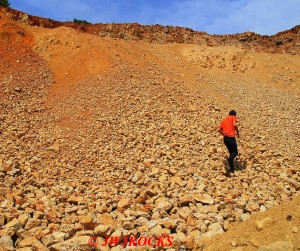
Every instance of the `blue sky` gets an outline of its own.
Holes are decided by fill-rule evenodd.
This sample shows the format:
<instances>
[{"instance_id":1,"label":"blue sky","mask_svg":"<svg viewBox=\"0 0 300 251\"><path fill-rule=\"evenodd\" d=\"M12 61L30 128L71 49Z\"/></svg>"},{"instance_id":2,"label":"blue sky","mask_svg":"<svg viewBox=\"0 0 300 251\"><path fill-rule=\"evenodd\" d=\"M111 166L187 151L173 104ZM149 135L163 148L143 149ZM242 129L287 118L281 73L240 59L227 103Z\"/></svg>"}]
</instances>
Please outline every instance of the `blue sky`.
<instances>
[{"instance_id":1,"label":"blue sky","mask_svg":"<svg viewBox=\"0 0 300 251\"><path fill-rule=\"evenodd\" d=\"M82 20L86 20L92 23L131 23L136 22L140 24L156 24L178 26L191 28L197 31L203 31L213 34L230 34L250 31L265 35L271 35L281 31L289 29L300 24L300 0L193 0L10 0L11 7L22 11L32 15L44 17L60 21L72 21L74 18Z\"/></svg>"}]
</instances>

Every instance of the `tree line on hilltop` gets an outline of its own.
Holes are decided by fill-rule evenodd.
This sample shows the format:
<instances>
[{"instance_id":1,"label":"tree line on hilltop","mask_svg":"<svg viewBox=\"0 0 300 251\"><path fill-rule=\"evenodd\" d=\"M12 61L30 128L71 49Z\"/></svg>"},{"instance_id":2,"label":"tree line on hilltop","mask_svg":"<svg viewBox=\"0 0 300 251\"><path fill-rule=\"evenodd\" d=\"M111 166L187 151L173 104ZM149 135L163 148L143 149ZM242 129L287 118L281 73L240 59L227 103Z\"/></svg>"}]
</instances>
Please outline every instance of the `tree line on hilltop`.
<instances>
[{"instance_id":1,"label":"tree line on hilltop","mask_svg":"<svg viewBox=\"0 0 300 251\"><path fill-rule=\"evenodd\" d=\"M5 7L10 7L10 2L7 0L0 0L0 6Z\"/></svg>"}]
</instances>

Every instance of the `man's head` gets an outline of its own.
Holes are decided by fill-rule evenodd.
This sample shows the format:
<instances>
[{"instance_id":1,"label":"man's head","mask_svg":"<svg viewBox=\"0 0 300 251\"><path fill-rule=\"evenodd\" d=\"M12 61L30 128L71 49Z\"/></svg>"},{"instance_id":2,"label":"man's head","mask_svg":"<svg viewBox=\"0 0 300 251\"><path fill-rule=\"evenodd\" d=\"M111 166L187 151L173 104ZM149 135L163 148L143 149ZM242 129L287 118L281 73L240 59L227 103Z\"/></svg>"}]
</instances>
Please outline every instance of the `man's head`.
<instances>
[{"instance_id":1,"label":"man's head","mask_svg":"<svg viewBox=\"0 0 300 251\"><path fill-rule=\"evenodd\" d=\"M236 111L235 110L231 110L229 113L230 116L236 116Z\"/></svg>"}]
</instances>

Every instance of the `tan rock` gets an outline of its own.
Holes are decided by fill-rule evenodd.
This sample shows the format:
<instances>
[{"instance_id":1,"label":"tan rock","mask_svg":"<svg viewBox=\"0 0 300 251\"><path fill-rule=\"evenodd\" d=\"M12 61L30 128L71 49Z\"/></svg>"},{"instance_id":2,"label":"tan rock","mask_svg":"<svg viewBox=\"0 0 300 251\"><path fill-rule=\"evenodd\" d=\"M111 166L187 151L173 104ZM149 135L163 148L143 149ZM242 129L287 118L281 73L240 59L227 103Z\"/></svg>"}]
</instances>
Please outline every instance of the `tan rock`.
<instances>
[{"instance_id":1,"label":"tan rock","mask_svg":"<svg viewBox=\"0 0 300 251\"><path fill-rule=\"evenodd\" d=\"M160 172L160 168L153 167L155 168L152 168L150 176L154 176Z\"/></svg>"},{"instance_id":2,"label":"tan rock","mask_svg":"<svg viewBox=\"0 0 300 251\"><path fill-rule=\"evenodd\" d=\"M95 218L90 215L86 215L88 216L82 216L78 217L79 221L79 223L83 225L85 228L85 229L89 230L93 230L99 223L97 219L93 219Z\"/></svg>"},{"instance_id":3,"label":"tan rock","mask_svg":"<svg viewBox=\"0 0 300 251\"><path fill-rule=\"evenodd\" d=\"M138 227L137 231L138 229L138 233L142 234L148 232L148 226L147 225L143 225L143 226Z\"/></svg>"},{"instance_id":4,"label":"tan rock","mask_svg":"<svg viewBox=\"0 0 300 251\"><path fill-rule=\"evenodd\" d=\"M106 236L109 236L116 230L114 226L110 225L101 225L103 224L99 225L94 229L94 233L96 236L100 236L104 238L106 238Z\"/></svg>"},{"instance_id":5,"label":"tan rock","mask_svg":"<svg viewBox=\"0 0 300 251\"><path fill-rule=\"evenodd\" d=\"M69 236L73 236L76 233L75 226L74 224L62 224L59 229L60 233L61 232L67 233Z\"/></svg>"},{"instance_id":6,"label":"tan rock","mask_svg":"<svg viewBox=\"0 0 300 251\"><path fill-rule=\"evenodd\" d=\"M52 234L55 239L55 241L56 243L61 242L63 242L64 241L66 237L66 233L61 232L57 231L55 232L52 233Z\"/></svg>"},{"instance_id":7,"label":"tan rock","mask_svg":"<svg viewBox=\"0 0 300 251\"><path fill-rule=\"evenodd\" d=\"M33 237L28 237L30 238L27 238L23 240L19 243L19 247L30 247L34 250L41 251L49 251L49 249L40 242L40 241Z\"/></svg>"},{"instance_id":8,"label":"tan rock","mask_svg":"<svg viewBox=\"0 0 300 251\"><path fill-rule=\"evenodd\" d=\"M236 240L232 240L231 243L232 246L235 247L237 246L237 241Z\"/></svg>"},{"instance_id":9,"label":"tan rock","mask_svg":"<svg viewBox=\"0 0 300 251\"><path fill-rule=\"evenodd\" d=\"M91 247L89 243L90 237L88 236L76 236L66 241L60 242L50 246L50 250L53 251L60 251L73 250L90 251L91 249Z\"/></svg>"},{"instance_id":10,"label":"tan rock","mask_svg":"<svg viewBox=\"0 0 300 251\"><path fill-rule=\"evenodd\" d=\"M73 207L68 207L65 209L65 213L70 213L68 214L75 212L79 211L78 210L78 206L71 206Z\"/></svg>"},{"instance_id":11,"label":"tan rock","mask_svg":"<svg viewBox=\"0 0 300 251\"><path fill-rule=\"evenodd\" d=\"M43 237L42 233L43 235L42 231L42 227L37 227L33 228L27 231L29 232L31 236L33 236L37 239L41 239Z\"/></svg>"},{"instance_id":12,"label":"tan rock","mask_svg":"<svg viewBox=\"0 0 300 251\"><path fill-rule=\"evenodd\" d=\"M3 160L4 159L0 158L0 172L4 172L5 170L3 164Z\"/></svg>"},{"instance_id":13,"label":"tan rock","mask_svg":"<svg viewBox=\"0 0 300 251\"><path fill-rule=\"evenodd\" d=\"M16 231L20 229L22 225L21 226L21 222L17 219L16 218L6 224L4 227L5 228L12 228L16 230Z\"/></svg>"},{"instance_id":14,"label":"tan rock","mask_svg":"<svg viewBox=\"0 0 300 251\"><path fill-rule=\"evenodd\" d=\"M203 195L195 194L194 193L193 197L196 202L200 202L204 204L214 204L214 200L210 195L206 194Z\"/></svg>"},{"instance_id":15,"label":"tan rock","mask_svg":"<svg viewBox=\"0 0 300 251\"><path fill-rule=\"evenodd\" d=\"M194 181L192 178L189 178L186 185L187 189L191 190L190 191L194 190L195 186Z\"/></svg>"},{"instance_id":16,"label":"tan rock","mask_svg":"<svg viewBox=\"0 0 300 251\"><path fill-rule=\"evenodd\" d=\"M185 206L191 204L189 203L194 203L195 201L193 197L189 195L184 195L186 196L182 196L179 201L181 205Z\"/></svg>"},{"instance_id":17,"label":"tan rock","mask_svg":"<svg viewBox=\"0 0 300 251\"><path fill-rule=\"evenodd\" d=\"M43 244L47 247L48 247L58 242L52 234L44 236L41 240Z\"/></svg>"},{"instance_id":18,"label":"tan rock","mask_svg":"<svg viewBox=\"0 0 300 251\"><path fill-rule=\"evenodd\" d=\"M1 230L0 231L0 236L8 236L12 237L17 232L16 229L12 228L5 228Z\"/></svg>"},{"instance_id":19,"label":"tan rock","mask_svg":"<svg viewBox=\"0 0 300 251\"><path fill-rule=\"evenodd\" d=\"M173 207L173 205L164 197L160 197L162 198L158 198L155 202L156 207L159 209L165 209L163 210L168 211L172 209Z\"/></svg>"},{"instance_id":20,"label":"tan rock","mask_svg":"<svg viewBox=\"0 0 300 251\"><path fill-rule=\"evenodd\" d=\"M195 230L193 231L189 234L187 236L185 240L185 244L188 249L192 249L196 247L196 241L200 239L201 237L201 232L199 230Z\"/></svg>"},{"instance_id":21,"label":"tan rock","mask_svg":"<svg viewBox=\"0 0 300 251\"><path fill-rule=\"evenodd\" d=\"M196 220L193 216L191 212L187 218L186 222L188 226L196 226L197 224Z\"/></svg>"},{"instance_id":22,"label":"tan rock","mask_svg":"<svg viewBox=\"0 0 300 251\"><path fill-rule=\"evenodd\" d=\"M250 242L252 246L257 247L259 247L259 242L257 240L253 239L250 241Z\"/></svg>"},{"instance_id":23,"label":"tan rock","mask_svg":"<svg viewBox=\"0 0 300 251\"><path fill-rule=\"evenodd\" d=\"M39 220L43 219L45 214L44 213L44 212L39 211L35 211L34 216L33 214L33 219L39 219Z\"/></svg>"},{"instance_id":24,"label":"tan rock","mask_svg":"<svg viewBox=\"0 0 300 251\"><path fill-rule=\"evenodd\" d=\"M183 243L186 241L186 235L183 233L179 231L178 230L176 234L172 234L173 239L172 242L172 248L174 248L176 250L180 250L179 248L182 244Z\"/></svg>"},{"instance_id":25,"label":"tan rock","mask_svg":"<svg viewBox=\"0 0 300 251\"><path fill-rule=\"evenodd\" d=\"M185 183L181 178L182 177L176 176L174 177L172 177L171 182L176 184L180 186L181 187L182 187L186 184Z\"/></svg>"},{"instance_id":26,"label":"tan rock","mask_svg":"<svg viewBox=\"0 0 300 251\"><path fill-rule=\"evenodd\" d=\"M247 206L247 210L252 211L250 212L257 211L259 210L259 205L256 203L249 203Z\"/></svg>"},{"instance_id":27,"label":"tan rock","mask_svg":"<svg viewBox=\"0 0 300 251\"><path fill-rule=\"evenodd\" d=\"M46 149L51 150L52 150L56 152L59 152L60 150L60 146L57 144L55 144L51 146Z\"/></svg>"},{"instance_id":28,"label":"tan rock","mask_svg":"<svg viewBox=\"0 0 300 251\"><path fill-rule=\"evenodd\" d=\"M106 213L98 215L97 214L97 218L100 224L105 225L110 225L115 226L116 224L115 220L114 220L110 214Z\"/></svg>"},{"instance_id":29,"label":"tan rock","mask_svg":"<svg viewBox=\"0 0 300 251\"><path fill-rule=\"evenodd\" d=\"M78 205L80 202L80 198L76 196L71 196L68 200L69 203L71 204Z\"/></svg>"},{"instance_id":30,"label":"tan rock","mask_svg":"<svg viewBox=\"0 0 300 251\"><path fill-rule=\"evenodd\" d=\"M224 230L221 224L219 223L215 223L211 224L208 228L208 232L203 235L206 237L212 237L218 234L224 233Z\"/></svg>"},{"instance_id":31,"label":"tan rock","mask_svg":"<svg viewBox=\"0 0 300 251\"><path fill-rule=\"evenodd\" d=\"M172 230L176 228L177 224L177 220L171 220L171 219L169 220L167 219L162 221L162 225L166 228Z\"/></svg>"},{"instance_id":32,"label":"tan rock","mask_svg":"<svg viewBox=\"0 0 300 251\"><path fill-rule=\"evenodd\" d=\"M32 218L28 220L26 224L24 229L27 230L28 230L32 229L41 225L41 220Z\"/></svg>"},{"instance_id":33,"label":"tan rock","mask_svg":"<svg viewBox=\"0 0 300 251\"><path fill-rule=\"evenodd\" d=\"M18 238L25 239L29 237L31 237L30 233L26 230L22 228L18 230L16 234Z\"/></svg>"},{"instance_id":34,"label":"tan rock","mask_svg":"<svg viewBox=\"0 0 300 251\"><path fill-rule=\"evenodd\" d=\"M242 222L249 220L251 217L252 216L248 213L244 213L246 214L242 214L241 217Z\"/></svg>"},{"instance_id":35,"label":"tan rock","mask_svg":"<svg viewBox=\"0 0 300 251\"><path fill-rule=\"evenodd\" d=\"M3 251L11 251L15 250L13 242L10 236L4 235L0 238L0 250Z\"/></svg>"},{"instance_id":36,"label":"tan rock","mask_svg":"<svg viewBox=\"0 0 300 251\"><path fill-rule=\"evenodd\" d=\"M20 223L23 227L25 226L29 218L29 215L27 214L23 214L19 216L18 219Z\"/></svg>"},{"instance_id":37,"label":"tan rock","mask_svg":"<svg viewBox=\"0 0 300 251\"><path fill-rule=\"evenodd\" d=\"M163 229L160 225L156 224L154 227L148 228L150 229L149 233L151 234L149 235L157 236L161 234L161 232Z\"/></svg>"},{"instance_id":38,"label":"tan rock","mask_svg":"<svg viewBox=\"0 0 300 251\"><path fill-rule=\"evenodd\" d=\"M46 217L50 222L55 223L59 222L59 213L54 209L56 208L51 208L51 209L47 211L46 216Z\"/></svg>"},{"instance_id":39,"label":"tan rock","mask_svg":"<svg viewBox=\"0 0 300 251\"><path fill-rule=\"evenodd\" d=\"M163 182L167 180L167 175L163 174L159 176L159 181L162 182Z\"/></svg>"},{"instance_id":40,"label":"tan rock","mask_svg":"<svg viewBox=\"0 0 300 251\"><path fill-rule=\"evenodd\" d=\"M262 230L266 224L269 224L267 223L272 221L272 218L270 217L268 217L261 220L258 220L255 222L257 230Z\"/></svg>"},{"instance_id":41,"label":"tan rock","mask_svg":"<svg viewBox=\"0 0 300 251\"><path fill-rule=\"evenodd\" d=\"M5 217L4 214L0 214L0 226L3 226L5 221Z\"/></svg>"},{"instance_id":42,"label":"tan rock","mask_svg":"<svg viewBox=\"0 0 300 251\"><path fill-rule=\"evenodd\" d=\"M123 210L129 208L131 204L131 199L127 198L125 198L121 200L118 202L118 209L122 211Z\"/></svg>"},{"instance_id":43,"label":"tan rock","mask_svg":"<svg viewBox=\"0 0 300 251\"><path fill-rule=\"evenodd\" d=\"M29 237L23 240L19 243L19 247L31 247L34 242L38 241L37 239L31 236L32 237Z\"/></svg>"},{"instance_id":44,"label":"tan rock","mask_svg":"<svg viewBox=\"0 0 300 251\"><path fill-rule=\"evenodd\" d=\"M189 207L183 206L185 207L180 208L178 212L178 214L180 217L181 218L185 220L187 220L190 215L192 215L193 212L192 211Z\"/></svg>"},{"instance_id":45,"label":"tan rock","mask_svg":"<svg viewBox=\"0 0 300 251\"><path fill-rule=\"evenodd\" d=\"M92 230L83 230L76 232L75 236L94 236L94 231Z\"/></svg>"}]
</instances>

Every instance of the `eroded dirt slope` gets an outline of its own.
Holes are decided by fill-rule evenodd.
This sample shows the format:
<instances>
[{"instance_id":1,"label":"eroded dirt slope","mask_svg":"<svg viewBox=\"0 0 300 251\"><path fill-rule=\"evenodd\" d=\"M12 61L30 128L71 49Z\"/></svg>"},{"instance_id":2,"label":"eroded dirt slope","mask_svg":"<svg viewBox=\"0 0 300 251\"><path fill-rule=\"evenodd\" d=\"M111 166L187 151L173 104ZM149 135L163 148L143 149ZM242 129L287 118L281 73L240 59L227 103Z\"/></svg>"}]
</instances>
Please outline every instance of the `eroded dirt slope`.
<instances>
[{"instance_id":1,"label":"eroded dirt slope","mask_svg":"<svg viewBox=\"0 0 300 251\"><path fill-rule=\"evenodd\" d=\"M89 250L88 237L96 234L101 244L108 235L121 236L170 236L174 237L172 247L163 247L170 250L253 250L277 241L287 241L286 245L299 249L299 216L296 212L299 205L299 120L299 80L300 58L296 53L282 54L267 53L262 50L247 50L228 45L214 47L194 44L161 44L105 38L62 26L51 29L27 25L28 21L17 22L1 13L0 24L1 52L0 170L1 178L0 213L0 242L4 251L26 247L36 250ZM233 108L237 110L240 123L239 155L236 175L230 179L224 175L224 161L227 154L217 129L220 120ZM218 237L216 245L204 238L229 230L226 234ZM259 232L255 221L271 217ZM104 250L125 250L119 246L112 245ZM247 224L249 231L241 235L241 229ZM158 250L162 247L148 247L142 250ZM234 223L246 221L235 230Z\"/></svg>"}]
</instances>

